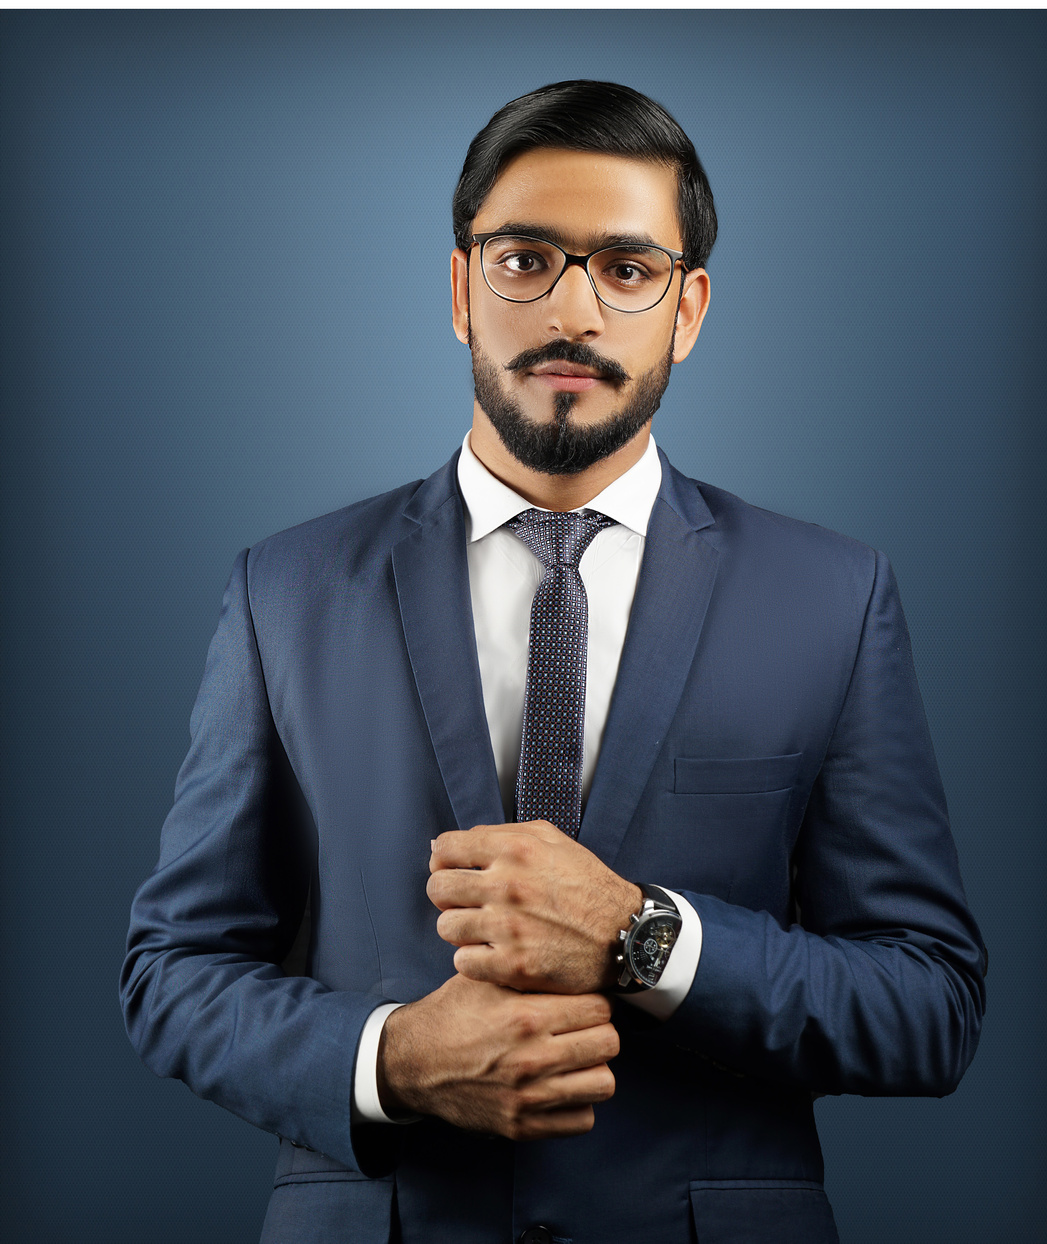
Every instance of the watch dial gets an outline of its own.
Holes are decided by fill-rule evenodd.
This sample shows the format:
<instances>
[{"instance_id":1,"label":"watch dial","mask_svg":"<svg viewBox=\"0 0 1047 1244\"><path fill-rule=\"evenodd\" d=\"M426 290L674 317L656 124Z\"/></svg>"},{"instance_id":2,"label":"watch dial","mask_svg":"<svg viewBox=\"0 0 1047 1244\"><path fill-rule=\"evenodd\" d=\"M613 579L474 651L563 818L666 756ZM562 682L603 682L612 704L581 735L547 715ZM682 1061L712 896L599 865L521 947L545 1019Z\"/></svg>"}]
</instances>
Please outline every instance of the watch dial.
<instances>
[{"instance_id":1,"label":"watch dial","mask_svg":"<svg viewBox=\"0 0 1047 1244\"><path fill-rule=\"evenodd\" d=\"M670 953L675 943L680 925L680 917L672 915L656 915L645 920L636 928L628 954L634 975L651 987L658 982Z\"/></svg>"}]
</instances>

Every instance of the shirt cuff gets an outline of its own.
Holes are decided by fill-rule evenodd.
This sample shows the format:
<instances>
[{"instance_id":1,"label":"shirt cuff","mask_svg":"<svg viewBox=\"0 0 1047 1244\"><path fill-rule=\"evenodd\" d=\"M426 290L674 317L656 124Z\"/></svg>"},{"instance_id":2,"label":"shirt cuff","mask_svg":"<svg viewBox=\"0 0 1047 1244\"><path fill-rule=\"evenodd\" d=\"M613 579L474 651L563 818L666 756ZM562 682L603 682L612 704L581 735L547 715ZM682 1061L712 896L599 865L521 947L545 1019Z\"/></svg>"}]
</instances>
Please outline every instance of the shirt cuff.
<instances>
[{"instance_id":1,"label":"shirt cuff","mask_svg":"<svg viewBox=\"0 0 1047 1244\"><path fill-rule=\"evenodd\" d=\"M377 1062L381 1034L388 1016L405 1003L388 1003L379 1006L368 1016L359 1039L354 1076L351 1108L354 1121L378 1123L407 1123L415 1121L418 1117L414 1115L398 1118L390 1118L382 1108L379 1097L377 1079Z\"/></svg>"},{"instance_id":2,"label":"shirt cuff","mask_svg":"<svg viewBox=\"0 0 1047 1244\"><path fill-rule=\"evenodd\" d=\"M660 886L676 905L682 918L681 929L659 982L651 988L634 993L620 995L624 1000L662 1020L667 1020L676 1010L691 988L700 958L702 946L702 926L700 918L694 908L679 894Z\"/></svg>"}]
</instances>

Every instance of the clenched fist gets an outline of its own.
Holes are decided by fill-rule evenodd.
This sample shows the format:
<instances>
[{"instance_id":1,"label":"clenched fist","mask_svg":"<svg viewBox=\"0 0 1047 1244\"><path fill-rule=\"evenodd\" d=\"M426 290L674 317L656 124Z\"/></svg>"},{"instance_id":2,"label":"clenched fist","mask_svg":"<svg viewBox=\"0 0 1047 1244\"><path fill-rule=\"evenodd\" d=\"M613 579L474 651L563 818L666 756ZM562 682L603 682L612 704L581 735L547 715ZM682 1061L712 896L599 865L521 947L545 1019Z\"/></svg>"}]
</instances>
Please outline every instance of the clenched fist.
<instances>
[{"instance_id":1,"label":"clenched fist","mask_svg":"<svg viewBox=\"0 0 1047 1244\"><path fill-rule=\"evenodd\" d=\"M619 1053L618 1035L610 1023L611 1005L604 996L529 995L456 975L431 994L390 1014L383 1029L378 1060L379 1097L386 1112L408 1111L438 1116L459 1127L502 1135L514 1140L541 1139L581 1134L590 1130L594 1121L593 1105L611 1098L616 1084L607 1063Z\"/></svg>"},{"instance_id":2,"label":"clenched fist","mask_svg":"<svg viewBox=\"0 0 1047 1244\"><path fill-rule=\"evenodd\" d=\"M427 894L441 913L436 926L440 937L458 948L454 960L457 971L468 978L543 993L588 993L611 988L618 973L614 963L618 932L628 924L630 914L639 911L644 899L639 887L619 877L586 848L544 820L508 825L484 826L441 834L433 843Z\"/></svg>"}]
</instances>

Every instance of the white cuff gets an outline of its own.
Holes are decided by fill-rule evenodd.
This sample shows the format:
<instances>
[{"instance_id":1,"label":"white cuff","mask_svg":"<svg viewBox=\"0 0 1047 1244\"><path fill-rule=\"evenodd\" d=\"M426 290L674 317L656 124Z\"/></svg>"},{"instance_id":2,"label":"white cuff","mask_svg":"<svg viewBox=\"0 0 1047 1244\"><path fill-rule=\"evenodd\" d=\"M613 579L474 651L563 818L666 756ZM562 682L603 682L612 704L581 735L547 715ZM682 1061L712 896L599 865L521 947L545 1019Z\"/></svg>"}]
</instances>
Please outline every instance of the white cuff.
<instances>
[{"instance_id":1,"label":"white cuff","mask_svg":"<svg viewBox=\"0 0 1047 1244\"><path fill-rule=\"evenodd\" d=\"M690 989L698 966L702 947L702 927L700 918L692 906L678 894L663 887L659 887L674 901L682 918L682 925L668 962L657 985L639 992L621 995L625 1000L662 1020L668 1019L678 1007Z\"/></svg>"},{"instance_id":2,"label":"white cuff","mask_svg":"<svg viewBox=\"0 0 1047 1244\"><path fill-rule=\"evenodd\" d=\"M399 1119L390 1118L384 1111L380 1103L377 1080L377 1061L381 1034L385 1023L390 1014L404 1004L398 1003L387 1003L379 1006L368 1016L359 1039L354 1076L351 1108L353 1117L358 1122L403 1123L415 1121L417 1115Z\"/></svg>"}]
</instances>

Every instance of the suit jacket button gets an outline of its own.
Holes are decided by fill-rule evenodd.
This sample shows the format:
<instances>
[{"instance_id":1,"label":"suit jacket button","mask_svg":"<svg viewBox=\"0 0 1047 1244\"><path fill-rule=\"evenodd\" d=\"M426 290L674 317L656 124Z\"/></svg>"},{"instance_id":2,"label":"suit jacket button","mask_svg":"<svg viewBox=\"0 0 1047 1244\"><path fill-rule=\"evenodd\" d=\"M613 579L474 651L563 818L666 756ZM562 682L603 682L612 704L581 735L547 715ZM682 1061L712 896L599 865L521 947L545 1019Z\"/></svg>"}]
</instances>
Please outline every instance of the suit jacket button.
<instances>
[{"instance_id":1,"label":"suit jacket button","mask_svg":"<svg viewBox=\"0 0 1047 1244\"><path fill-rule=\"evenodd\" d=\"M541 1225L537 1225L526 1228L518 1238L518 1244L552 1244L553 1238L551 1231L546 1227Z\"/></svg>"}]
</instances>

